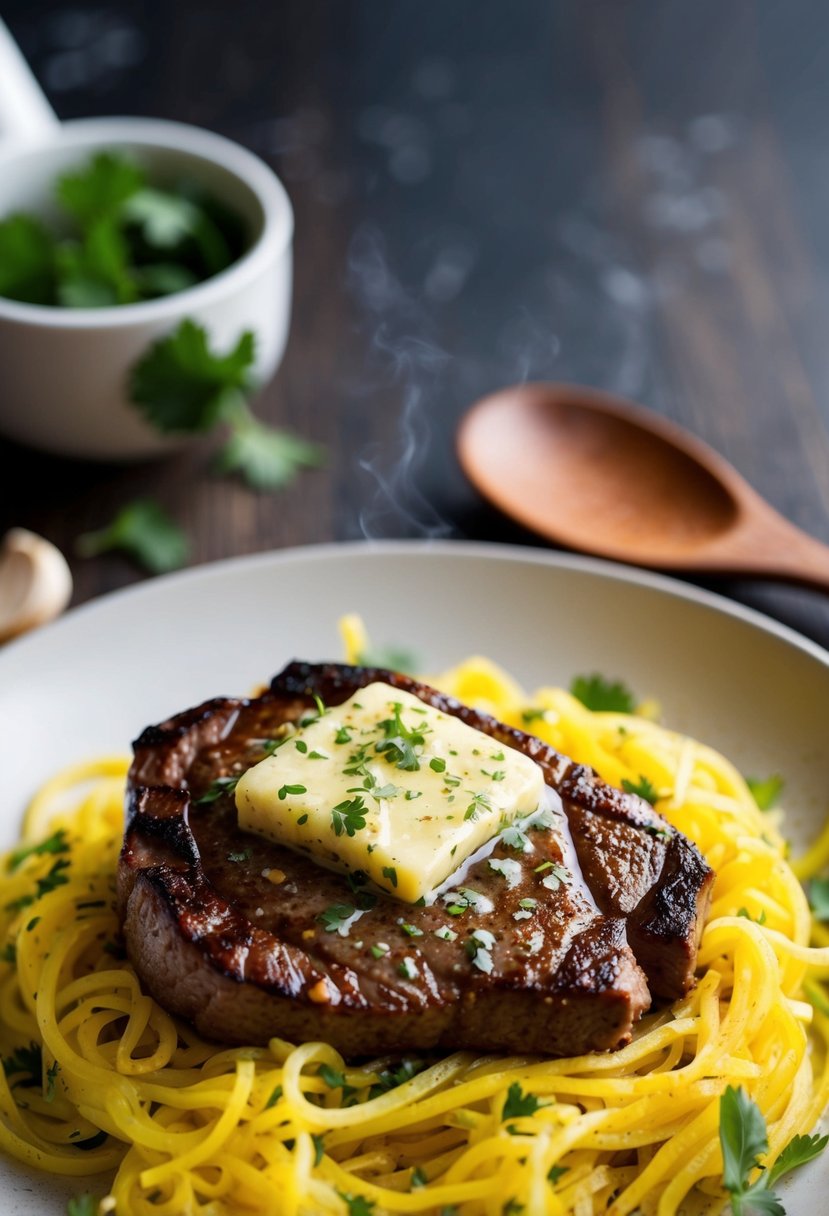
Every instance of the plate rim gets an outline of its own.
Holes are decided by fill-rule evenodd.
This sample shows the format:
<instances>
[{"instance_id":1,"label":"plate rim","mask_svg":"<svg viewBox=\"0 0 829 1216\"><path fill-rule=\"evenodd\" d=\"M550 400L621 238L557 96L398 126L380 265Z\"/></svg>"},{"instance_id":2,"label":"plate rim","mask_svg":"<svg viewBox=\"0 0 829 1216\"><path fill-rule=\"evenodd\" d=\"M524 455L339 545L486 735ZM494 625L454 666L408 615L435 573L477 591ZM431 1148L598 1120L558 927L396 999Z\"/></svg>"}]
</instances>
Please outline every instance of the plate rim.
<instances>
[{"instance_id":1,"label":"plate rim","mask_svg":"<svg viewBox=\"0 0 829 1216\"><path fill-rule=\"evenodd\" d=\"M56 620L10 641L0 649L0 675L9 656L23 655L43 638L50 638L92 615L107 612L124 598L139 599L165 591L169 587L209 580L231 573L299 560L316 562L367 554L383 557L452 555L531 565L595 575L621 584L641 587L710 609L778 638L829 669L829 650L792 627L758 609L743 604L724 595L671 575L607 559L564 550L497 542L443 539L400 538L394 539L321 542L272 549L208 561L108 591L70 608Z\"/></svg>"}]
</instances>

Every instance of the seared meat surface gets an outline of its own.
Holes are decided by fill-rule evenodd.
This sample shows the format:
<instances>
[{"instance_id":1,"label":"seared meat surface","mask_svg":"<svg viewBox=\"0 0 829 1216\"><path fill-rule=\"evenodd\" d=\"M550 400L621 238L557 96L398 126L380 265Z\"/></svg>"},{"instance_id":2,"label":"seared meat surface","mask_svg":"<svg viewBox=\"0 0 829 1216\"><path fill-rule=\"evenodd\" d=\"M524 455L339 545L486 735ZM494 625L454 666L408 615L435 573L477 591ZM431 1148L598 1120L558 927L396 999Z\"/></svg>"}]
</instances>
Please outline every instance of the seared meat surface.
<instances>
[{"instance_id":1,"label":"seared meat surface","mask_svg":"<svg viewBox=\"0 0 829 1216\"><path fill-rule=\"evenodd\" d=\"M119 892L127 950L146 986L166 1008L191 1020L206 1036L233 1043L266 1042L273 1034L293 1040L325 1039L349 1056L443 1047L572 1055L622 1045L654 996L676 998L692 983L695 951L712 875L692 845L667 825L646 802L612 789L538 740L484 716L407 677L374 669L293 663L256 700L217 699L145 731L137 742L129 783L127 832L119 868ZM315 693L331 706L342 703L358 688L378 680L406 690L536 760L561 800L549 826L502 839L458 879L458 894L425 906L410 905L319 866L305 855L239 830L232 791L204 800L219 778L236 776L262 757L266 744L313 706ZM489 860L514 862L509 884ZM557 884L542 880L552 870L566 876Z\"/></svg>"}]
</instances>

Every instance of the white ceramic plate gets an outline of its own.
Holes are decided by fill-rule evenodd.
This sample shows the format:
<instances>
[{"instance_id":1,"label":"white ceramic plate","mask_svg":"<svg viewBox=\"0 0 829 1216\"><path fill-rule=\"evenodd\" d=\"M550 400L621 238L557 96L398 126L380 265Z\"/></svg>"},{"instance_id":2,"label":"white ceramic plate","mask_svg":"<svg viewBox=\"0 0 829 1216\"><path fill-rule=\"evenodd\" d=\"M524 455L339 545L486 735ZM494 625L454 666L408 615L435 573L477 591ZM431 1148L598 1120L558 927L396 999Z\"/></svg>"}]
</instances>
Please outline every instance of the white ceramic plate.
<instances>
[{"instance_id":1,"label":"white ceramic plate","mask_svg":"<svg viewBox=\"0 0 829 1216\"><path fill-rule=\"evenodd\" d=\"M497 659L530 688L543 683L568 683L574 674L596 671L625 680L638 694L658 697L667 723L716 746L749 775L784 774L789 835L803 843L818 830L828 809L829 761L825 724L829 693L829 652L759 614L674 580L594 560L528 549L453 543L389 542L289 550L202 567L100 599L0 652L0 760L4 792L0 847L14 841L25 802L40 782L64 764L109 751L123 752L144 726L212 695L246 693L294 657L317 660L342 658L336 620L347 611L361 613L376 644L396 643L416 650L428 670L436 670L476 651ZM0 1213L51 1216L65 1212L65 1199L8 1163L0 1162ZM822 1209L829 1164L828 1156L801 1171L784 1193L789 1216L811 1216Z\"/></svg>"}]
</instances>

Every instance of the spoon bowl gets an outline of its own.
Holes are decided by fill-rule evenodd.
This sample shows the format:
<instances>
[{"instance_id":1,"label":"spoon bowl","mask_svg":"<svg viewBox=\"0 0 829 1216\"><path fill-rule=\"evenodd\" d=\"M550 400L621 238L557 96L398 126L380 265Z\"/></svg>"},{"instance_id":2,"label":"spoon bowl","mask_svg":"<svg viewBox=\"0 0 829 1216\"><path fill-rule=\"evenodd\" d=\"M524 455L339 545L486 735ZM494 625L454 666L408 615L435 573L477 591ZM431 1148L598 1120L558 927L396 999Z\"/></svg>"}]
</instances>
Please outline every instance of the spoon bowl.
<instances>
[{"instance_id":1,"label":"spoon bowl","mask_svg":"<svg viewBox=\"0 0 829 1216\"><path fill-rule=\"evenodd\" d=\"M555 543L628 563L673 571L771 577L829 589L829 548L795 527L767 504L723 457L678 425L624 398L576 385L539 383L509 387L481 400L465 415L458 432L458 456L465 473L484 497L520 523Z\"/></svg>"}]
</instances>

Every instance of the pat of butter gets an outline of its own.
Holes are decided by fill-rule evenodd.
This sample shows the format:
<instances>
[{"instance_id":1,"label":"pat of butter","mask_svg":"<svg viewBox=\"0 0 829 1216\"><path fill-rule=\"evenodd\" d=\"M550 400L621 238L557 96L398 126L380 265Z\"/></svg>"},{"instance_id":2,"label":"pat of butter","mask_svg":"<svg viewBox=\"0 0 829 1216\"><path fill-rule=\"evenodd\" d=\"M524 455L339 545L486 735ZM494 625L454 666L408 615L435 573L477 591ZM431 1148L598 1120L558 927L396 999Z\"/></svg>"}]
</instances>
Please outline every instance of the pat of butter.
<instances>
[{"instance_id":1,"label":"pat of butter","mask_svg":"<svg viewBox=\"0 0 829 1216\"><path fill-rule=\"evenodd\" d=\"M544 784L540 768L530 759L449 715L424 704L415 696L380 682L361 689L342 705L331 708L287 738L273 754L248 770L237 783L236 798L240 827L311 855L319 864L345 872L364 871L376 885L412 903L429 894L511 819L533 813L541 801Z\"/></svg>"}]
</instances>

